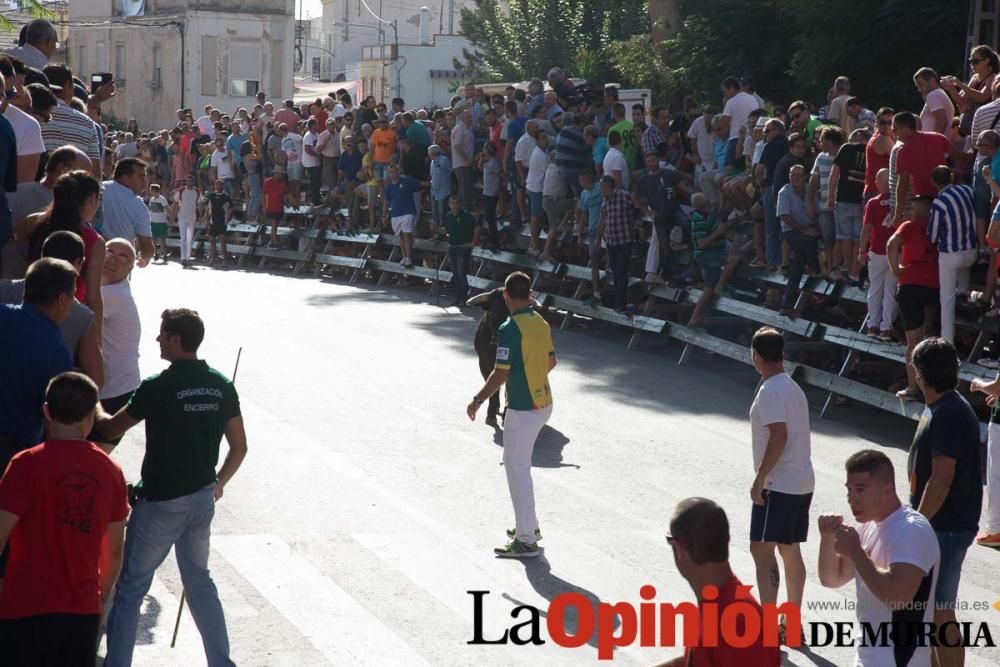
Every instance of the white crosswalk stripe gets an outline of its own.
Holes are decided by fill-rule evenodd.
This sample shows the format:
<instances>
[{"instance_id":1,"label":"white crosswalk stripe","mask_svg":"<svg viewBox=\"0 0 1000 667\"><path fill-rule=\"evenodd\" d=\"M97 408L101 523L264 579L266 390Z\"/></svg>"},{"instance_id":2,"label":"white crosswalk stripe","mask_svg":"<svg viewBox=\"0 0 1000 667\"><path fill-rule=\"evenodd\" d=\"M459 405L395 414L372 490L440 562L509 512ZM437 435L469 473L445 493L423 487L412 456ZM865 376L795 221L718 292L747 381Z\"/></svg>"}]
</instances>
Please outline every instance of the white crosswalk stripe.
<instances>
[{"instance_id":1,"label":"white crosswalk stripe","mask_svg":"<svg viewBox=\"0 0 1000 667\"><path fill-rule=\"evenodd\" d=\"M429 664L390 629L381 623L367 608L334 582L324 576L308 561L291 553L288 545L276 537L263 535L217 536L213 538L213 548L224 558L319 650L335 664L374 665L402 664L416 666Z\"/></svg>"}]
</instances>

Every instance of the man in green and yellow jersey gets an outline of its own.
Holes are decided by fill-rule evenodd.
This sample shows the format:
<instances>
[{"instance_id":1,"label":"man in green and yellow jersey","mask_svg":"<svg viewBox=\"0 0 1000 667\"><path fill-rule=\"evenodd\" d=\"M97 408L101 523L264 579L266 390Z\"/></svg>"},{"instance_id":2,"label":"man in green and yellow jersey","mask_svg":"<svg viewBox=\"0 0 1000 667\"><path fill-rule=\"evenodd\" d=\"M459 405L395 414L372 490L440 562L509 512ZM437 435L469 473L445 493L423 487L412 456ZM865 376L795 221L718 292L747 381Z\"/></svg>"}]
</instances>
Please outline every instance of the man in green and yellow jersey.
<instances>
[{"instance_id":1,"label":"man in green and yellow jersey","mask_svg":"<svg viewBox=\"0 0 1000 667\"><path fill-rule=\"evenodd\" d=\"M495 367L485 385L473 398L467 409L468 416L473 421L480 406L505 384L507 401L503 430L503 459L515 516L515 528L506 531L511 542L494 550L497 556L507 558L524 558L538 556L537 541L541 538L536 515L531 470L532 454L536 439L552 413L552 396L547 374L557 365L549 325L539 314L531 310L531 280L523 272L514 272L505 280L504 297L511 315L498 329Z\"/></svg>"}]
</instances>

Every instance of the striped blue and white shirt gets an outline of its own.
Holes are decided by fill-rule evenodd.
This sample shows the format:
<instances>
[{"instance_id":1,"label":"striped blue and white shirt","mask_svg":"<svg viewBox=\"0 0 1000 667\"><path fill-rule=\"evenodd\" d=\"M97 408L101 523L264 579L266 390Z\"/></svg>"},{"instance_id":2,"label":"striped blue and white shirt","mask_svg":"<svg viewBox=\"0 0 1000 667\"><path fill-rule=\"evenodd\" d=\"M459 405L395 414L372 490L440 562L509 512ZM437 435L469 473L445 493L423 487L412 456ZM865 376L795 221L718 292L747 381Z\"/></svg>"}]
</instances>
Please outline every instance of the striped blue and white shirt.
<instances>
[{"instance_id":1,"label":"striped blue and white shirt","mask_svg":"<svg viewBox=\"0 0 1000 667\"><path fill-rule=\"evenodd\" d=\"M927 229L928 238L937 245L940 253L951 253L977 249L978 244L976 230L976 219L973 202L973 189L966 185L950 185L939 192L931 207L929 225Z\"/></svg>"}]
</instances>

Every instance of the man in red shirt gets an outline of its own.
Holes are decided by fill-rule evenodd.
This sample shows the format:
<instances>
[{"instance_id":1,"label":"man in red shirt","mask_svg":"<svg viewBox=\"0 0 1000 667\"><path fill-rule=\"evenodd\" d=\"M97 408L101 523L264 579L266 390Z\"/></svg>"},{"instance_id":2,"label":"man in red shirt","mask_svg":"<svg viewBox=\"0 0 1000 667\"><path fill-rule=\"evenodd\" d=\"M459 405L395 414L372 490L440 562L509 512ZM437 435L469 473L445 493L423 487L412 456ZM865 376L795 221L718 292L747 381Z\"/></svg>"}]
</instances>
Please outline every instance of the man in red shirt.
<instances>
[{"instance_id":1,"label":"man in red shirt","mask_svg":"<svg viewBox=\"0 0 1000 667\"><path fill-rule=\"evenodd\" d=\"M905 204L910 197L926 196L933 197L937 195L937 189L931 180L931 173L935 167L944 162L944 156L949 156L962 165L967 162L967 156L955 147L947 137L936 132L923 132L917 130L917 116L910 112L903 111L894 115L892 128L895 136L903 144L898 153L896 168L898 182L895 193L893 227L906 218L906 208Z\"/></svg>"},{"instance_id":2,"label":"man in red shirt","mask_svg":"<svg viewBox=\"0 0 1000 667\"><path fill-rule=\"evenodd\" d=\"M98 642L98 629L103 603L108 597L121 568L125 521L129 510L124 476L118 465L86 438L94 423L99 389L86 375L68 371L55 377L48 385L44 407L49 439L14 456L0 482L0 546L9 540L10 555L0 601L0 662L8 667L95 665Z\"/></svg>"},{"instance_id":3,"label":"man in red shirt","mask_svg":"<svg viewBox=\"0 0 1000 667\"><path fill-rule=\"evenodd\" d=\"M267 248L277 248L277 229L279 224L284 218L285 203L288 198L289 188L285 173L276 168L272 176L265 179L262 187L264 195L264 207L266 218L271 224L270 242ZM294 208L298 208L296 204Z\"/></svg>"},{"instance_id":4,"label":"man in red shirt","mask_svg":"<svg viewBox=\"0 0 1000 667\"><path fill-rule=\"evenodd\" d=\"M727 606L737 601L752 606L760 612L763 620L763 612L756 600L734 574L728 561L730 534L728 520L724 510L713 501L703 498L688 498L679 503L670 524L670 533L667 537L678 570L691 586L699 600L699 614L702 614L701 601L707 587L714 587L718 597L713 601L717 606L718 618L722 618ZM718 646L703 646L687 647L683 656L664 663L659 667L714 667L718 666L761 667L777 667L782 659L778 646L763 646L764 627L760 634L750 646L741 649L727 645L720 628ZM699 627L699 645L702 638Z\"/></svg>"},{"instance_id":5,"label":"man in red shirt","mask_svg":"<svg viewBox=\"0 0 1000 667\"><path fill-rule=\"evenodd\" d=\"M925 321L933 319L933 310L939 302L938 248L928 237L929 209L933 196L916 196L912 202L912 218L900 224L887 243L886 250L890 270L897 279L896 301L904 324L906 339L906 357L907 387L897 392L897 396L905 400L918 400L921 396L912 362L912 353L919 342L925 338Z\"/></svg>"}]
</instances>

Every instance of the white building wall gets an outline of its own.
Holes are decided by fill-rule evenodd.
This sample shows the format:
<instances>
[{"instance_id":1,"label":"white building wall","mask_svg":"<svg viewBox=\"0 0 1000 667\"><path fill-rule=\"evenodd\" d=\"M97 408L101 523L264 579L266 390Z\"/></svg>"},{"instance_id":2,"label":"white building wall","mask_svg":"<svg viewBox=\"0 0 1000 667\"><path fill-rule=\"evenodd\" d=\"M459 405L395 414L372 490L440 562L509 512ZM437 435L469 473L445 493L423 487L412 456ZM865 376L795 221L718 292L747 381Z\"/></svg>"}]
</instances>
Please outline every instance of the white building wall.
<instances>
[{"instance_id":1,"label":"white building wall","mask_svg":"<svg viewBox=\"0 0 1000 667\"><path fill-rule=\"evenodd\" d=\"M331 48L334 54L333 71L356 71L362 58L361 48L378 43L380 26L384 31L386 44L392 44L396 38L391 25L381 25L365 8L360 0L323 0L323 30L329 32ZM430 10L430 21L431 33L447 33L449 21L449 2L442 3L423 0L395 0L379 5L379 0L365 0L373 11L389 22L396 21L399 44L418 44L420 8L426 5ZM458 32L461 7L473 8L475 0L454 0L454 32Z\"/></svg>"},{"instance_id":2,"label":"white building wall","mask_svg":"<svg viewBox=\"0 0 1000 667\"><path fill-rule=\"evenodd\" d=\"M463 48L471 48L468 40L459 35L436 35L431 46L399 45L399 57L394 64L393 70L398 86L393 86L393 97L400 96L405 100L407 107L412 108L423 106L446 106L453 94L452 90L457 83L457 79L441 78L431 78L430 70L454 70L454 58L461 60Z\"/></svg>"},{"instance_id":3,"label":"white building wall","mask_svg":"<svg viewBox=\"0 0 1000 667\"><path fill-rule=\"evenodd\" d=\"M183 43L177 26L152 26L145 23L158 20L110 22L102 26L71 26L69 63L75 74L86 81L92 72L109 71L125 82L117 96L104 106L105 111L122 120L135 117L143 130L170 127L176 122L176 108L191 107L197 117L207 103L231 113L240 106L252 106L255 102L254 95L234 95L231 83L235 74L258 77L259 86L273 101L292 97L294 25L291 15L270 14L254 15L198 10L176 17L184 26ZM85 48L86 63L79 63L80 46ZM117 57L119 44L123 47L122 58ZM246 58L247 53L255 54L255 58ZM155 71L159 68L159 84Z\"/></svg>"}]
</instances>

